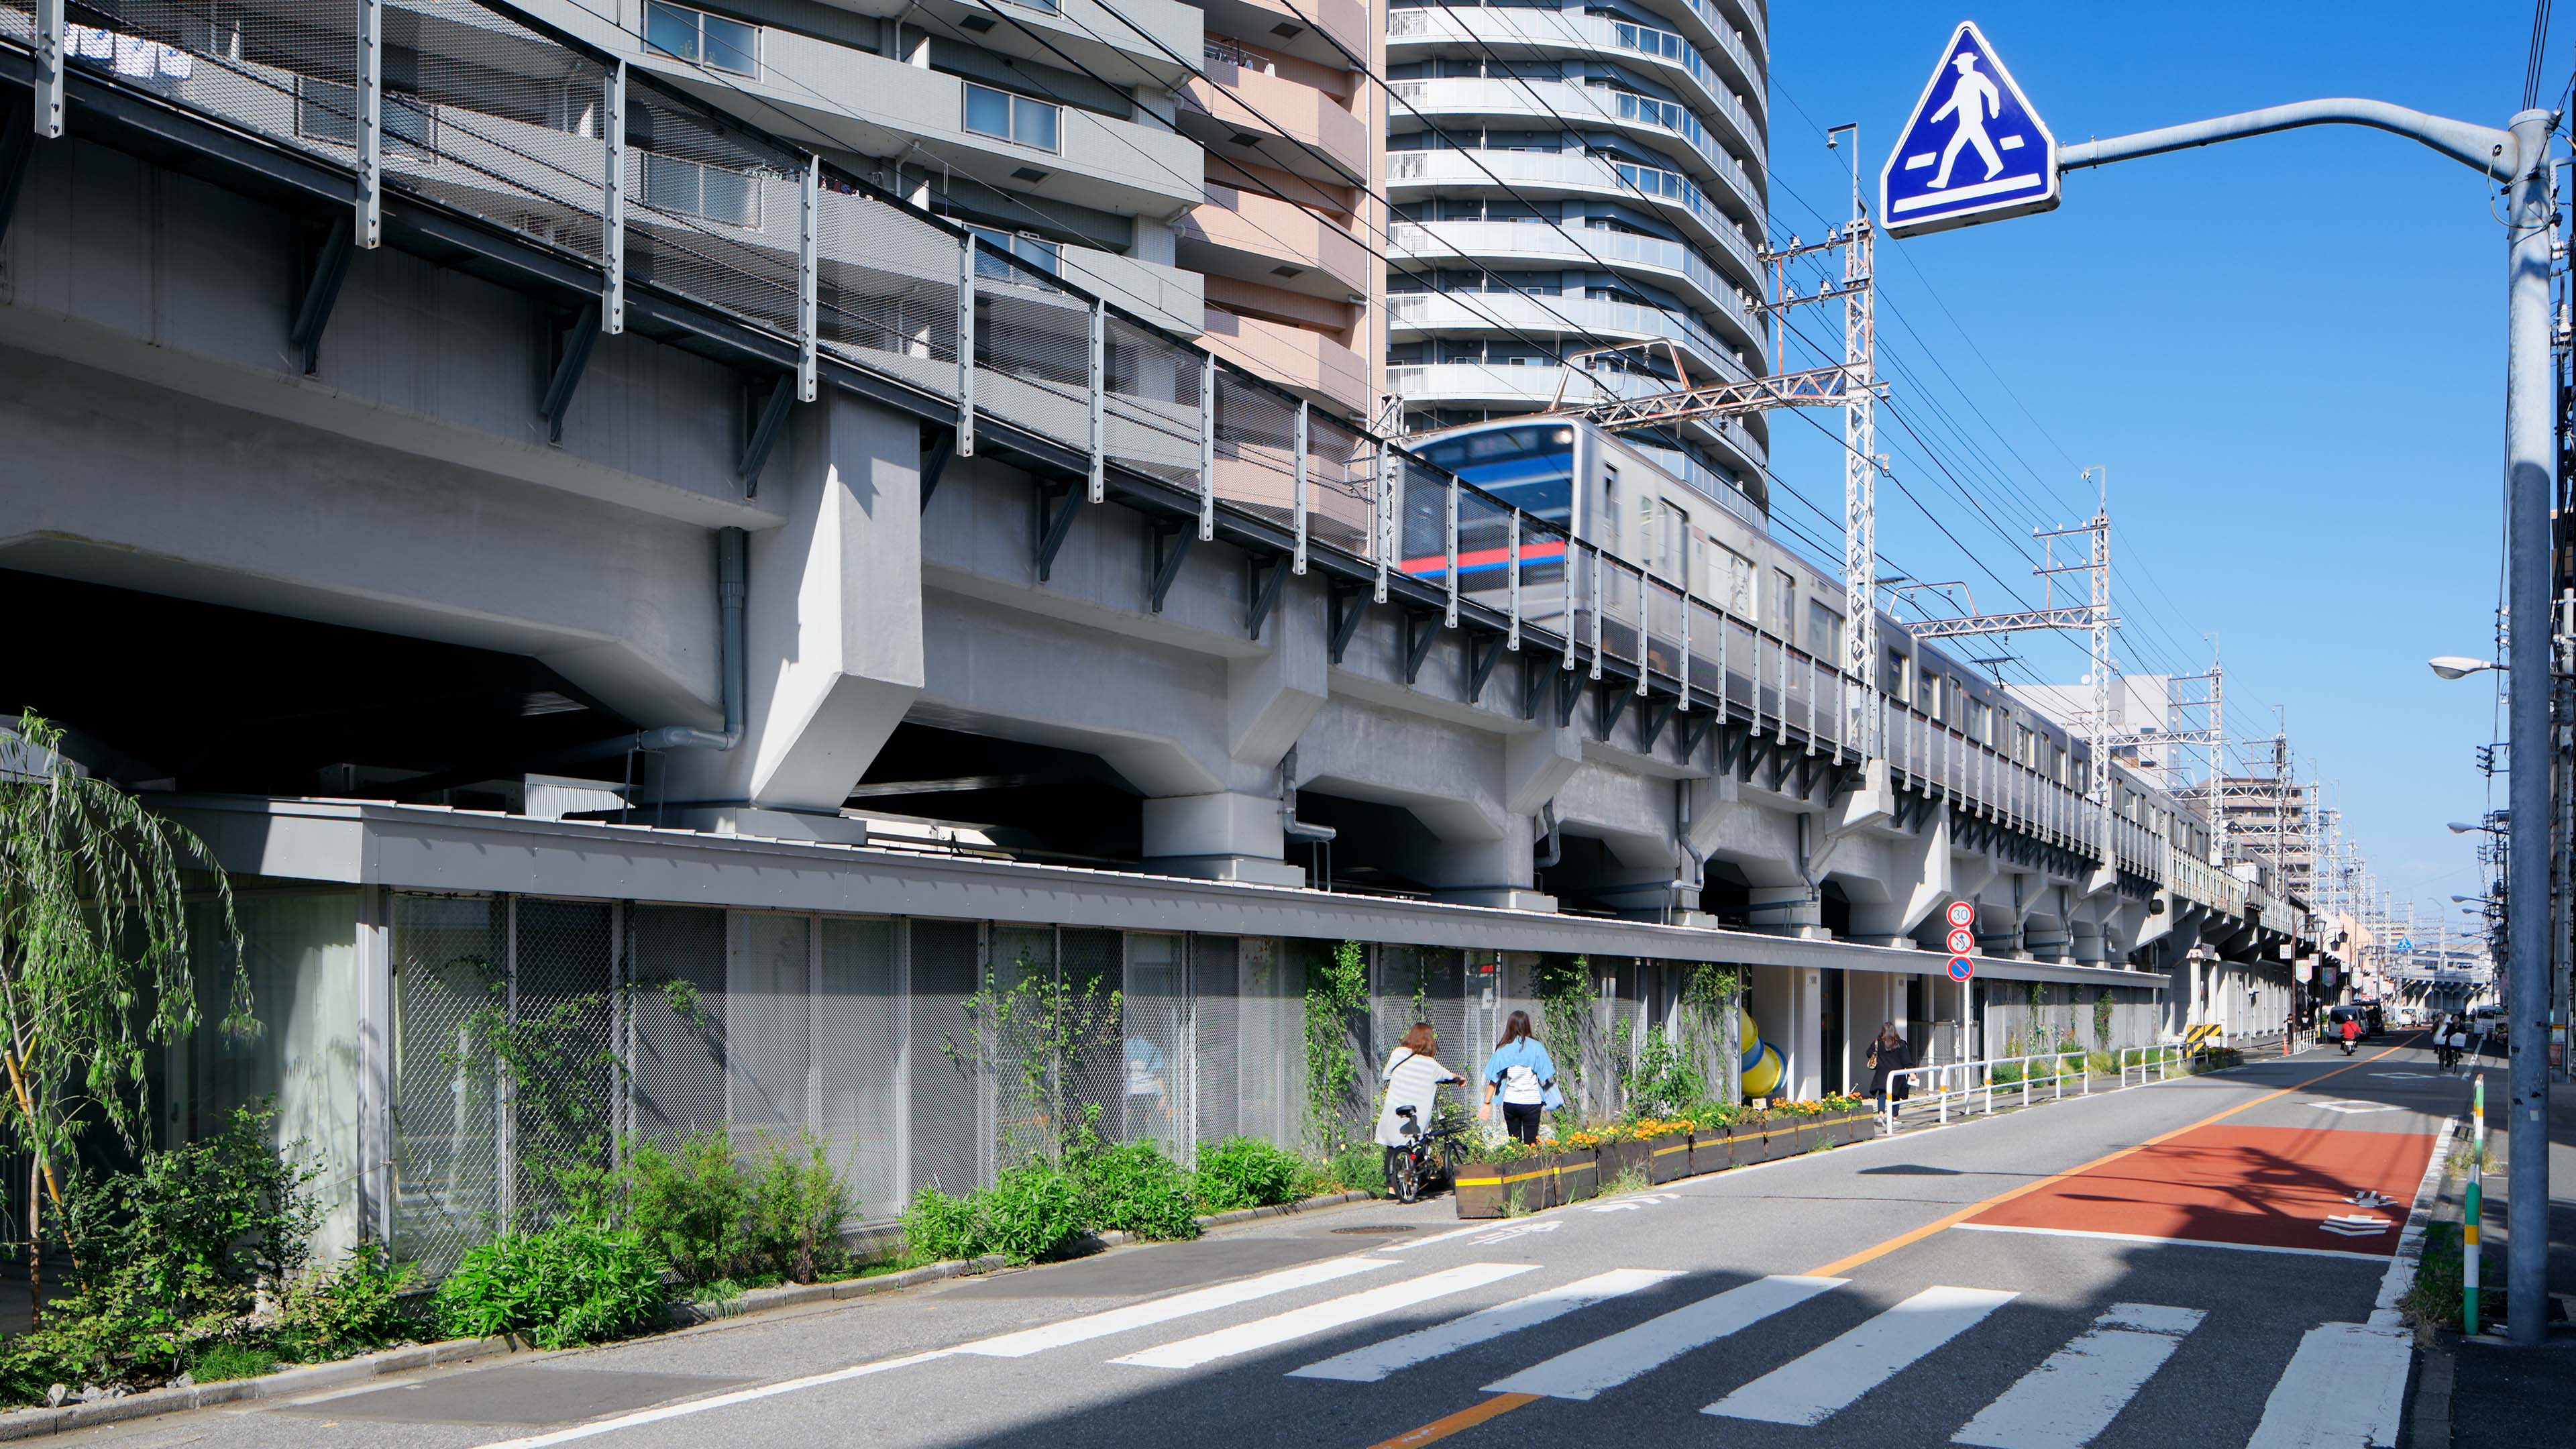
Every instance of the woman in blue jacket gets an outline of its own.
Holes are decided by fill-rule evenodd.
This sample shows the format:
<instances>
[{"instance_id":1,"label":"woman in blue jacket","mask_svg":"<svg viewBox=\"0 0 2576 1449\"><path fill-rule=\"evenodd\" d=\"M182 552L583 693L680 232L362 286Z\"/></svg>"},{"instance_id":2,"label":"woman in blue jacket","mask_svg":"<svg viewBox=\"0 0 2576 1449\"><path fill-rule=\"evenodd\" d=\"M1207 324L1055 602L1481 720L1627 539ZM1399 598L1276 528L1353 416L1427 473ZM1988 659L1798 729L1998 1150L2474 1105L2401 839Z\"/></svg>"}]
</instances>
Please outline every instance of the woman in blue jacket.
<instances>
[{"instance_id":1,"label":"woman in blue jacket","mask_svg":"<svg viewBox=\"0 0 2576 1449\"><path fill-rule=\"evenodd\" d=\"M1563 1103L1555 1085L1556 1069L1546 1049L1532 1036L1530 1019L1525 1011L1512 1011L1502 1036L1484 1069L1485 1094L1478 1115L1489 1122L1498 1092L1502 1103L1504 1124L1512 1137L1523 1143L1536 1144L1543 1110Z\"/></svg>"}]
</instances>

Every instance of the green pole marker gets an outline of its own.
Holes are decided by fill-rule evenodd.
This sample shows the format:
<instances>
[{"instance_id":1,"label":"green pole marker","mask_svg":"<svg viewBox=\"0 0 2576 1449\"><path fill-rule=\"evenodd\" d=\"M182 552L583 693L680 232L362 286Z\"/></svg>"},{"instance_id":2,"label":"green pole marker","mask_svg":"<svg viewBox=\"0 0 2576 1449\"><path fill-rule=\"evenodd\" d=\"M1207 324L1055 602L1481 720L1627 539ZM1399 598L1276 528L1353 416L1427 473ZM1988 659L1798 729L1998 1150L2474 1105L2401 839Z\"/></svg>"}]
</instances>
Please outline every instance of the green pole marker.
<instances>
[{"instance_id":1,"label":"green pole marker","mask_svg":"<svg viewBox=\"0 0 2576 1449\"><path fill-rule=\"evenodd\" d=\"M2464 1301L2463 1332L2476 1335L2481 1329L2480 1306L2480 1231L2484 1140L2483 1073L2473 1083L2473 1144L2469 1177L2466 1188L2462 1232Z\"/></svg>"}]
</instances>

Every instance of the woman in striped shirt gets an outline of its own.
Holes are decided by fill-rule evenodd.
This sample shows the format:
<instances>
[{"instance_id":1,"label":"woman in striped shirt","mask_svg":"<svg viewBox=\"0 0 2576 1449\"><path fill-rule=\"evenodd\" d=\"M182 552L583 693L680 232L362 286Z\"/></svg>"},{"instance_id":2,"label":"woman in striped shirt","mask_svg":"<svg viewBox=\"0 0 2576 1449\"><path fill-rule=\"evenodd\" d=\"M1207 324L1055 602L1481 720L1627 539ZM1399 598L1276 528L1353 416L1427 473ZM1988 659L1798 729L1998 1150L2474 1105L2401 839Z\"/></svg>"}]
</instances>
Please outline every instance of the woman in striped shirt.
<instances>
[{"instance_id":1,"label":"woman in striped shirt","mask_svg":"<svg viewBox=\"0 0 2576 1449\"><path fill-rule=\"evenodd\" d=\"M1390 1183L1396 1155L1408 1142L1398 1108L1412 1106L1417 1130L1428 1131L1432 1124L1434 1103L1438 1086L1461 1079L1435 1059L1436 1037L1430 1023L1416 1022L1392 1054L1382 1078L1386 1084L1385 1098L1376 1126L1375 1141L1383 1147Z\"/></svg>"}]
</instances>

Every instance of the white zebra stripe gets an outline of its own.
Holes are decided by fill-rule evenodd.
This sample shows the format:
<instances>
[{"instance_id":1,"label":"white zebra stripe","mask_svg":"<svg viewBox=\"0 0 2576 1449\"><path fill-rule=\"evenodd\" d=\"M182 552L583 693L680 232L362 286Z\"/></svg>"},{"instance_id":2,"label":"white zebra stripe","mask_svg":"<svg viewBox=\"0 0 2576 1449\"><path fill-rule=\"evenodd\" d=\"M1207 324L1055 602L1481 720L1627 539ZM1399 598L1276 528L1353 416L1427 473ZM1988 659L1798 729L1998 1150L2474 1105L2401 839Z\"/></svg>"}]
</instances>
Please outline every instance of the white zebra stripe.
<instances>
[{"instance_id":1,"label":"white zebra stripe","mask_svg":"<svg viewBox=\"0 0 2576 1449\"><path fill-rule=\"evenodd\" d=\"M955 1352L989 1356L1018 1357L1149 1326L1394 1265L1385 1261L1350 1257L1307 1264L1237 1282L1220 1285L959 1345Z\"/></svg>"},{"instance_id":2,"label":"white zebra stripe","mask_svg":"<svg viewBox=\"0 0 2576 1449\"><path fill-rule=\"evenodd\" d=\"M1583 1401L1655 1369L1678 1357L1846 1282L1838 1278L1771 1276L1740 1285L1567 1352L1487 1386L1487 1393L1520 1393Z\"/></svg>"},{"instance_id":3,"label":"white zebra stripe","mask_svg":"<svg viewBox=\"0 0 2576 1449\"><path fill-rule=\"evenodd\" d=\"M1989 1449L2080 1449L2105 1430L2205 1316L2201 1310L2138 1304L2115 1304L2088 1328L1991 1403L1952 1438L1953 1443Z\"/></svg>"},{"instance_id":4,"label":"white zebra stripe","mask_svg":"<svg viewBox=\"0 0 2576 1449\"><path fill-rule=\"evenodd\" d=\"M1152 1348L1111 1360L1117 1363L1147 1367L1188 1368L1272 1346L1369 1319L1428 1300L1478 1287L1533 1270L1536 1264L1470 1263Z\"/></svg>"},{"instance_id":5,"label":"white zebra stripe","mask_svg":"<svg viewBox=\"0 0 2576 1449\"><path fill-rule=\"evenodd\" d=\"M1616 1269L1294 1369L1288 1376L1375 1383L1404 1368L1546 1322L1583 1307L1645 1288L1679 1275L1663 1270Z\"/></svg>"},{"instance_id":6,"label":"white zebra stripe","mask_svg":"<svg viewBox=\"0 0 2576 1449\"><path fill-rule=\"evenodd\" d=\"M1844 1334L1741 1388L1703 1410L1707 1414L1788 1424L1816 1425L1972 1326L2018 1295L2014 1292L1935 1286L1904 1300Z\"/></svg>"}]
</instances>

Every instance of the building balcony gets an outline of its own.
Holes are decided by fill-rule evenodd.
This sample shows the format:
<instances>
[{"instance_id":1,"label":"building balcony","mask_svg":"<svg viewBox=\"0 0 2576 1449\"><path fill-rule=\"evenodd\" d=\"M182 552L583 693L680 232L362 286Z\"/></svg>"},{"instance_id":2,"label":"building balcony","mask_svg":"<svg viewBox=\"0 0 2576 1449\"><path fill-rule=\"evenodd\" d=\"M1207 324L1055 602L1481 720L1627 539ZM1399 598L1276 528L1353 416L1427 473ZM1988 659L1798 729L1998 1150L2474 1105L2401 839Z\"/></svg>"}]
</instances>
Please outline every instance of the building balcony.
<instances>
[{"instance_id":1,"label":"building balcony","mask_svg":"<svg viewBox=\"0 0 2576 1449\"><path fill-rule=\"evenodd\" d=\"M1372 289L1372 258L1361 242L1342 226L1304 208L1264 194L1210 183L1206 189L1207 201L1187 215L1178 226L1178 258L1191 269L1349 303L1365 302Z\"/></svg>"},{"instance_id":2,"label":"building balcony","mask_svg":"<svg viewBox=\"0 0 2576 1449\"><path fill-rule=\"evenodd\" d=\"M1057 106L1049 145L966 130L965 83L957 77L885 58L861 49L773 28L761 27L752 76L718 72L650 47L634 33L601 22L589 12L558 4L564 28L726 111L741 112L751 100L768 128L793 144L880 157L907 157L907 169L919 169L923 157L1001 191L1126 215L1168 217L1201 200L1201 157L1196 143L1164 129L1074 108Z\"/></svg>"},{"instance_id":3,"label":"building balcony","mask_svg":"<svg viewBox=\"0 0 2576 1449\"><path fill-rule=\"evenodd\" d=\"M1390 293L1386 306L1390 341L1397 342L1435 337L1556 338L1560 347L1618 343L1665 341L1677 345L1696 382L1757 376L1757 369L1692 316L1665 308L1577 296L1534 296L1510 292L1436 293Z\"/></svg>"},{"instance_id":4,"label":"building balcony","mask_svg":"<svg viewBox=\"0 0 2576 1449\"><path fill-rule=\"evenodd\" d=\"M1677 173L1576 153L1494 151L1420 150L1391 152L1387 159L1387 190L1397 203L1482 188L1500 191L1495 178L1527 196L1572 195L1651 203L1690 239L1709 249L1730 271L1738 286L1758 291L1767 285L1754 240L1744 223L1720 210L1697 184Z\"/></svg>"},{"instance_id":5,"label":"building balcony","mask_svg":"<svg viewBox=\"0 0 2576 1449\"><path fill-rule=\"evenodd\" d=\"M1218 357L1277 384L1302 393L1345 416L1367 417L1371 407L1371 367L1365 358L1318 332L1211 308L1206 311L1201 342Z\"/></svg>"},{"instance_id":6,"label":"building balcony","mask_svg":"<svg viewBox=\"0 0 2576 1449\"><path fill-rule=\"evenodd\" d=\"M1363 186L1372 183L1369 126L1332 97L1311 86L1239 64L1231 59L1211 57L1205 62L1205 73L1176 94L1179 124L1187 140L1246 163L1284 171L1337 187Z\"/></svg>"},{"instance_id":7,"label":"building balcony","mask_svg":"<svg viewBox=\"0 0 2576 1449\"><path fill-rule=\"evenodd\" d=\"M1199 0L1208 34L1240 37L1269 51L1337 69L1351 69L1349 55L1368 56L1370 44L1368 6L1358 0L1297 0L1293 8L1286 0Z\"/></svg>"},{"instance_id":8,"label":"building balcony","mask_svg":"<svg viewBox=\"0 0 2576 1449\"><path fill-rule=\"evenodd\" d=\"M1732 189L1745 216L1764 215L1765 191L1760 179L1722 146L1688 107L1605 86L1467 77L1394 82L1394 94L1438 120L1470 119L1488 127L1554 129L1566 124L1613 128L1670 157L1703 184Z\"/></svg>"},{"instance_id":9,"label":"building balcony","mask_svg":"<svg viewBox=\"0 0 2576 1449\"><path fill-rule=\"evenodd\" d=\"M1740 74L1730 78L1707 59L1699 46L1678 33L1600 16L1542 9L1480 7L1391 10L1387 18L1389 59L1431 53L1482 54L1485 47L1527 48L1554 54L1612 56L1624 62L1645 61L1713 117L1721 132L1759 168L1765 163L1766 138L1738 87L1758 93L1759 87Z\"/></svg>"},{"instance_id":10,"label":"building balcony","mask_svg":"<svg viewBox=\"0 0 2576 1449\"><path fill-rule=\"evenodd\" d=\"M1667 382L1647 376L1592 371L1547 364L1516 365L1474 362L1390 365L1387 386L1407 407L1485 408L1504 412L1535 411L1654 395L1669 388ZM1710 445L1747 476L1763 474L1768 450L1738 419L1697 420L1685 426L1688 436Z\"/></svg>"},{"instance_id":11,"label":"building balcony","mask_svg":"<svg viewBox=\"0 0 2576 1449\"><path fill-rule=\"evenodd\" d=\"M1747 367L1760 372L1767 346L1758 318L1749 310L1747 294L1738 284L1718 274L1691 245L1605 229L1578 228L1568 231L1543 222L1443 221L1424 223L1400 222L1390 227L1387 251L1392 260L1424 266L1455 265L1461 258L1484 264L1523 264L1533 261L1574 268L1591 268L1597 259L1620 272L1651 278L1692 303L1721 345L1750 358Z\"/></svg>"}]
</instances>

